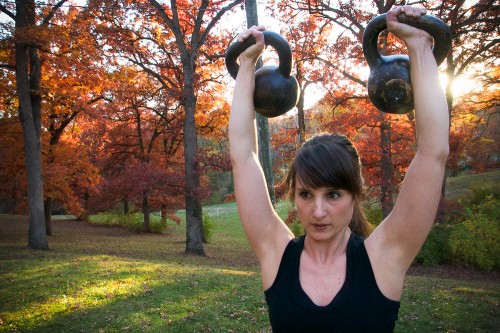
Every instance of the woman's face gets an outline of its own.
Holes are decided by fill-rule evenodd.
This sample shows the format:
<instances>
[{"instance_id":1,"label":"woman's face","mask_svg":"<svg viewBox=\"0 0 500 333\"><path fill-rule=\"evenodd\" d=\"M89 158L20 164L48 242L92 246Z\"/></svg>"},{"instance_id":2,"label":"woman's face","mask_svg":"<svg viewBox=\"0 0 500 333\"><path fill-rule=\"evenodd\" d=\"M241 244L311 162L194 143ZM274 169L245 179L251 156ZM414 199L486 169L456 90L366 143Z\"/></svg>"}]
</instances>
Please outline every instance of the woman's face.
<instances>
[{"instance_id":1,"label":"woman's face","mask_svg":"<svg viewBox=\"0 0 500 333\"><path fill-rule=\"evenodd\" d=\"M347 191L328 187L310 188L302 185L297 178L296 184L297 184L294 194L294 198L299 218L307 234L311 237L319 241L324 241L332 239L348 226L352 218L354 206L354 202L352 194Z\"/></svg>"}]
</instances>

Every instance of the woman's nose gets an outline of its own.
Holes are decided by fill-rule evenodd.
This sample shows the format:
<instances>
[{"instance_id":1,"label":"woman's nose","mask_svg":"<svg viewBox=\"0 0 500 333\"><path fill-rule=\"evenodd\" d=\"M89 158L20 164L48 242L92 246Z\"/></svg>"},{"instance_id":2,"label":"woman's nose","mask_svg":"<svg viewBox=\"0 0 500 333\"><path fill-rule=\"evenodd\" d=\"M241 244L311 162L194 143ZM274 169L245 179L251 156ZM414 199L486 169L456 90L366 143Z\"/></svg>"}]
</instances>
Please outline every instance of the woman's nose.
<instances>
[{"instance_id":1,"label":"woman's nose","mask_svg":"<svg viewBox=\"0 0 500 333\"><path fill-rule=\"evenodd\" d=\"M320 199L318 199L314 201L313 216L316 218L321 218L325 216L326 214L325 206L323 201Z\"/></svg>"}]
</instances>

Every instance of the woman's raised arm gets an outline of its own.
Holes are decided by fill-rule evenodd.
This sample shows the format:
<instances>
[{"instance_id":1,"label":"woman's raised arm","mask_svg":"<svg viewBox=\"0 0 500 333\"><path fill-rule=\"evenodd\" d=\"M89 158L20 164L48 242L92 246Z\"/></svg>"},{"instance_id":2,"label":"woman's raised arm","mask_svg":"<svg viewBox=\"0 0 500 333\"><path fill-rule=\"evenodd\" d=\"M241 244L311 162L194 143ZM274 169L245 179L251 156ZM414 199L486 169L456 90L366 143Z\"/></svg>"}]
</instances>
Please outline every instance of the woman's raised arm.
<instances>
[{"instance_id":1,"label":"woman's raised arm","mask_svg":"<svg viewBox=\"0 0 500 333\"><path fill-rule=\"evenodd\" d=\"M416 7L406 6L393 9L387 13L387 24L390 31L405 42L410 60L410 70L414 96L417 139L417 152L406 173L398 198L392 211L367 240L367 249L370 254L377 280L385 280L379 284L401 285L407 270L418 253L432 227L439 204L444 173L449 148L448 143L449 118L446 100L439 80L438 69L432 50L432 39L426 32L398 22L396 16L403 12L409 16L417 17L425 13L425 9ZM386 296L398 297L392 293L386 291ZM395 276L397 281L391 281Z\"/></svg>"},{"instance_id":2,"label":"woman's raised arm","mask_svg":"<svg viewBox=\"0 0 500 333\"><path fill-rule=\"evenodd\" d=\"M255 79L255 65L264 48L263 26L251 28L239 35L238 41L242 41L250 36L256 38L256 42L239 56L239 69L235 85L230 116L229 129L230 154L232 163L236 198L240 219L250 243L261 264L263 284L266 290L274 280L284 248L293 235L276 213L270 200L264 175L258 159L256 127L253 99Z\"/></svg>"}]
</instances>

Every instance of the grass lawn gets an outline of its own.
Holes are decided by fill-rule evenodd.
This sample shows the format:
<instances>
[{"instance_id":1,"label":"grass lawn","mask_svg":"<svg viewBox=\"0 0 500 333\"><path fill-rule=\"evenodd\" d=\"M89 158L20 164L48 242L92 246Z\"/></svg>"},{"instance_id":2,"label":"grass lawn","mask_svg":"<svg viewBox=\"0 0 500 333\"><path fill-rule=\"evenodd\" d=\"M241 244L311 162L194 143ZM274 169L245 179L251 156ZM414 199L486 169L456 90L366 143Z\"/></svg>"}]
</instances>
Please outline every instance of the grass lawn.
<instances>
[{"instance_id":1,"label":"grass lawn","mask_svg":"<svg viewBox=\"0 0 500 333\"><path fill-rule=\"evenodd\" d=\"M0 332L270 332L257 264L239 224L235 204L205 207L215 226L211 243L205 245L207 257L185 255L185 224L170 223L165 234L146 234L70 220L53 220L54 235L49 237L49 251L35 251L27 249L27 217L0 215ZM396 332L500 332L500 281L497 273L484 273L453 269L440 268L434 270L418 270L407 278Z\"/></svg>"}]
</instances>

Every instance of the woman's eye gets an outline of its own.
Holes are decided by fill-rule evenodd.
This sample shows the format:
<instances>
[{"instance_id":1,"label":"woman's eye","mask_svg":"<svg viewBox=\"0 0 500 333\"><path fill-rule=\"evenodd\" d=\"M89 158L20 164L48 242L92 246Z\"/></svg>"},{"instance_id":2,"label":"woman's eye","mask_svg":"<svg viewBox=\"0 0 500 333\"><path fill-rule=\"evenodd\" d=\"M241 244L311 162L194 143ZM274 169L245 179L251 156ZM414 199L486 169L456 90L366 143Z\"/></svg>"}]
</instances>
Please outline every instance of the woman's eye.
<instances>
[{"instance_id":1,"label":"woman's eye","mask_svg":"<svg viewBox=\"0 0 500 333\"><path fill-rule=\"evenodd\" d=\"M300 197L304 198L308 198L312 195L310 193L305 191L301 191L299 194Z\"/></svg>"},{"instance_id":2,"label":"woman's eye","mask_svg":"<svg viewBox=\"0 0 500 333\"><path fill-rule=\"evenodd\" d=\"M335 191L331 191L333 192L329 192L327 196L330 198L335 199L339 197L340 197L340 193L339 193Z\"/></svg>"}]
</instances>

